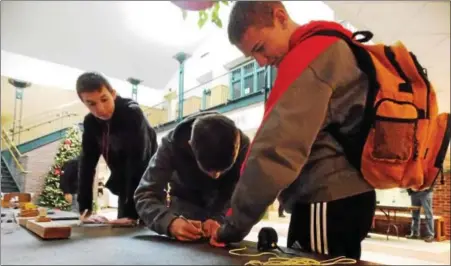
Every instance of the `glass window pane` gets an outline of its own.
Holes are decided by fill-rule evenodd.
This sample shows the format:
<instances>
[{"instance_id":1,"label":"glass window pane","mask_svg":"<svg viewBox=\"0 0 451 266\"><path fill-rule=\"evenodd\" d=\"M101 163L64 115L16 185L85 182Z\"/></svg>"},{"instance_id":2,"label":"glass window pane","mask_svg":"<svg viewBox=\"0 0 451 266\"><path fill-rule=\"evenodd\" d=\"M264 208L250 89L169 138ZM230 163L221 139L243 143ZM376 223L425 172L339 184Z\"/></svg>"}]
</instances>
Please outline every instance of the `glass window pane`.
<instances>
[{"instance_id":1,"label":"glass window pane","mask_svg":"<svg viewBox=\"0 0 451 266\"><path fill-rule=\"evenodd\" d=\"M257 87L256 91L264 90L266 85L265 80L265 72L264 70L257 73Z\"/></svg>"},{"instance_id":2,"label":"glass window pane","mask_svg":"<svg viewBox=\"0 0 451 266\"><path fill-rule=\"evenodd\" d=\"M243 66L244 70L244 73L245 75L251 73L253 73L254 69L254 64L256 63L252 62L248 64Z\"/></svg>"},{"instance_id":3,"label":"glass window pane","mask_svg":"<svg viewBox=\"0 0 451 266\"><path fill-rule=\"evenodd\" d=\"M239 69L241 68L237 69L233 71L232 72L232 81L236 81L240 79L241 77L241 69Z\"/></svg>"},{"instance_id":4,"label":"glass window pane","mask_svg":"<svg viewBox=\"0 0 451 266\"><path fill-rule=\"evenodd\" d=\"M234 82L236 83L232 83L233 89L233 98L235 99L241 97L241 89L240 82Z\"/></svg>"},{"instance_id":5,"label":"glass window pane","mask_svg":"<svg viewBox=\"0 0 451 266\"><path fill-rule=\"evenodd\" d=\"M244 80L244 95L247 95L253 92L254 92L254 83L253 85L254 79L254 75L247 77Z\"/></svg>"}]
</instances>

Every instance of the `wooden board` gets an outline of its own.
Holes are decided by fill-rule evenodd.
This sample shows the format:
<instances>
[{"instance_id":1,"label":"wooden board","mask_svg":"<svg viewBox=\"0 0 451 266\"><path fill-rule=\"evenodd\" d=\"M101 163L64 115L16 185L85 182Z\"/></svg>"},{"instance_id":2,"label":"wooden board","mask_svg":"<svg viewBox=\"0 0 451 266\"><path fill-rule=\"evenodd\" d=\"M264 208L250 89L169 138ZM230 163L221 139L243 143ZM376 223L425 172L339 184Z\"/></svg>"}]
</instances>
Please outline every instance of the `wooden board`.
<instances>
[{"instance_id":1,"label":"wooden board","mask_svg":"<svg viewBox=\"0 0 451 266\"><path fill-rule=\"evenodd\" d=\"M19 214L17 215L20 217L35 217L39 215L39 211L37 210L20 210Z\"/></svg>"},{"instance_id":2,"label":"wooden board","mask_svg":"<svg viewBox=\"0 0 451 266\"><path fill-rule=\"evenodd\" d=\"M63 211L49 211L47 217L48 217L55 221L58 220L62 220L60 221L67 220L79 220L79 215L75 213L71 212ZM21 217L19 214L19 210L11 210L12 212L16 214L16 219L33 218L37 217L37 215L32 217Z\"/></svg>"},{"instance_id":3,"label":"wooden board","mask_svg":"<svg viewBox=\"0 0 451 266\"><path fill-rule=\"evenodd\" d=\"M32 219L36 217L16 217L16 219L19 225L24 226L22 227L26 227L27 221Z\"/></svg>"},{"instance_id":4,"label":"wooden board","mask_svg":"<svg viewBox=\"0 0 451 266\"><path fill-rule=\"evenodd\" d=\"M26 228L40 237L44 239L65 239L70 237L72 228L71 226L66 224L52 221L50 222L37 222L33 219L29 219L26 224Z\"/></svg>"}]
</instances>

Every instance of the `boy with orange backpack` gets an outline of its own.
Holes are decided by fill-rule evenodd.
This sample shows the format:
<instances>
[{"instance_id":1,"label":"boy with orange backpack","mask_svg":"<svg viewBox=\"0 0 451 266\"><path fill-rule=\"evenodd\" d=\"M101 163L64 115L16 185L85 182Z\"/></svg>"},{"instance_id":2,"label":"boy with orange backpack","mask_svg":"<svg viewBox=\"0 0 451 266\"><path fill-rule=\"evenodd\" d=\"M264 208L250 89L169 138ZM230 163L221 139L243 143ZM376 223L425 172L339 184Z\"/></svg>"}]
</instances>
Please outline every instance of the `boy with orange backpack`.
<instances>
[{"instance_id":1,"label":"boy with orange backpack","mask_svg":"<svg viewBox=\"0 0 451 266\"><path fill-rule=\"evenodd\" d=\"M439 174L449 140L449 114L438 114L434 90L414 55L410 53L400 44L392 46L361 44L371 39L371 33L363 32L363 39L356 40L356 36L337 23L319 21L299 26L289 16L282 3L277 1L240 1L235 3L230 14L228 29L229 40L247 56L253 56L260 65L274 65L278 67L278 75L267 102L262 123L255 136L242 169L242 174L232 197L231 214L220 228L213 234L210 243L217 246L242 240L259 220L269 204L271 204L280 192L288 211L292 213L287 246L292 248L296 244L304 250L334 256L345 256L357 259L361 257L361 243L370 229L375 208L375 188L382 189L400 187L421 190L431 187Z\"/></svg>"}]
</instances>

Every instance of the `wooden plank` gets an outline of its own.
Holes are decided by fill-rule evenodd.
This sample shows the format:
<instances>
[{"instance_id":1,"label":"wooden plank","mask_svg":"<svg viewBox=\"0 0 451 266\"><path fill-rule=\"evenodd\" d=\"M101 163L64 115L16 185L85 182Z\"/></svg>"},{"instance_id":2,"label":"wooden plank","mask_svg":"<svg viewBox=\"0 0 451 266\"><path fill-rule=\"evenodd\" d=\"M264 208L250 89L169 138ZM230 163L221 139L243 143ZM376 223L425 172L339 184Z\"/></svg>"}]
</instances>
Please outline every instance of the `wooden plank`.
<instances>
[{"instance_id":1,"label":"wooden plank","mask_svg":"<svg viewBox=\"0 0 451 266\"><path fill-rule=\"evenodd\" d=\"M31 202L31 194L29 193L11 192L13 193L8 193L4 195L3 200L7 202L9 202L12 198L17 197L19 202Z\"/></svg>"},{"instance_id":2,"label":"wooden plank","mask_svg":"<svg viewBox=\"0 0 451 266\"><path fill-rule=\"evenodd\" d=\"M34 219L37 217L16 217L16 219L18 222L18 224L24 227L26 227L26 225L28 220Z\"/></svg>"},{"instance_id":3,"label":"wooden plank","mask_svg":"<svg viewBox=\"0 0 451 266\"><path fill-rule=\"evenodd\" d=\"M62 223L52 221L48 222L37 222L33 219L29 219L26 224L26 228L40 237L44 239L65 239L70 237L72 226Z\"/></svg>"}]
</instances>

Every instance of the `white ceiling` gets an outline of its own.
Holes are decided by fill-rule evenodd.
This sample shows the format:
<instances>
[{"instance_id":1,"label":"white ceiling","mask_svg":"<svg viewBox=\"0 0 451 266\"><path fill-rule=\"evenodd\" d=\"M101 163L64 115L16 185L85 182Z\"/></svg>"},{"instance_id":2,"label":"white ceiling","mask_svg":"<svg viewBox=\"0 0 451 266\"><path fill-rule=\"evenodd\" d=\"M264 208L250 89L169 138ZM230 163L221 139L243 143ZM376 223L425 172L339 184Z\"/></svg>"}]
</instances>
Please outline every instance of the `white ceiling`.
<instances>
[{"instance_id":1,"label":"white ceiling","mask_svg":"<svg viewBox=\"0 0 451 266\"><path fill-rule=\"evenodd\" d=\"M167 1L156 2L106 1L1 1L1 49L7 51L85 70L93 70L100 71L109 76L124 80L131 76L140 79L144 80L143 84L151 88L162 89L178 68L178 63L172 56L181 51L192 52L202 38L208 34L211 28L199 30L197 26L197 17L189 14L188 21L184 23L181 12L178 7Z\"/></svg>"},{"instance_id":2,"label":"white ceiling","mask_svg":"<svg viewBox=\"0 0 451 266\"><path fill-rule=\"evenodd\" d=\"M178 51L192 52L201 41L214 30L213 24L201 30L197 29L197 14L188 14L188 21L184 22L179 9L168 1L147 2L119 1L1 1L1 49L8 51L85 70L96 70L116 78L125 79L131 76L144 80L144 85L157 89L163 89L178 67L177 61L172 58ZM450 3L445 1L326 1L340 19L347 20L360 29L370 29L375 35L375 41L390 43L400 39L416 54L422 64L428 69L430 77L438 91L444 91L450 94ZM227 17L227 13L220 16Z\"/></svg>"},{"instance_id":3,"label":"white ceiling","mask_svg":"<svg viewBox=\"0 0 451 266\"><path fill-rule=\"evenodd\" d=\"M372 41L390 44L398 40L402 41L417 57L419 61L428 71L429 77L439 94L447 99L447 105L449 105L450 75L450 1L444 1L329 1L325 2L335 11L338 18L348 21L359 29L372 31L375 36Z\"/></svg>"}]
</instances>

